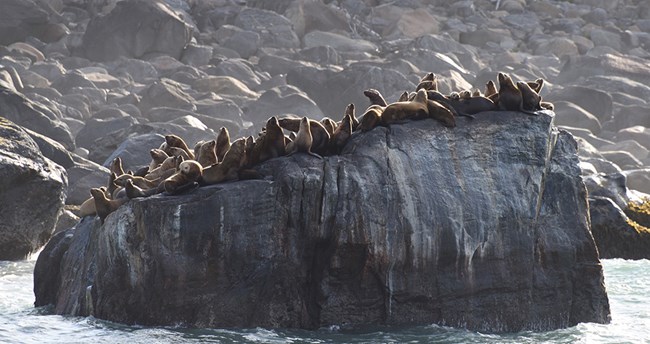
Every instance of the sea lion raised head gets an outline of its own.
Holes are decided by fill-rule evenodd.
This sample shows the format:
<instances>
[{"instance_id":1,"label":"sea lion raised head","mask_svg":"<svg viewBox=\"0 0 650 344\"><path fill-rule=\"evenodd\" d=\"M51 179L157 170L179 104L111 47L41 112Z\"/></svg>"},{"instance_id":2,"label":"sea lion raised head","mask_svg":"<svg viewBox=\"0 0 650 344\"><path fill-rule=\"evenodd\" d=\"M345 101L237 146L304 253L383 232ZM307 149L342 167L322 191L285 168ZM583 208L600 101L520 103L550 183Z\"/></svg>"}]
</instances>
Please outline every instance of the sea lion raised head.
<instances>
[{"instance_id":1,"label":"sea lion raised head","mask_svg":"<svg viewBox=\"0 0 650 344\"><path fill-rule=\"evenodd\" d=\"M365 96L369 98L371 105L376 105L384 107L388 105L385 99L379 91L375 89L368 89L363 92Z\"/></svg>"},{"instance_id":2,"label":"sea lion raised head","mask_svg":"<svg viewBox=\"0 0 650 344\"><path fill-rule=\"evenodd\" d=\"M204 168L218 162L216 151L217 144L217 140L210 140L201 144L199 148L199 153L197 156L197 160Z\"/></svg>"},{"instance_id":3,"label":"sea lion raised head","mask_svg":"<svg viewBox=\"0 0 650 344\"><path fill-rule=\"evenodd\" d=\"M193 152L191 151L190 150L188 146L182 138L176 135L170 134L166 135L165 136L165 141L167 145L165 150L169 155L173 155L168 150L172 147L176 147L181 149L185 151L190 160L195 158Z\"/></svg>"},{"instance_id":4,"label":"sea lion raised head","mask_svg":"<svg viewBox=\"0 0 650 344\"><path fill-rule=\"evenodd\" d=\"M173 175L162 182L165 191L171 194L175 194L186 190L190 187L194 187L199 178L201 177L203 169L197 161L193 160L188 160L182 162L179 166L178 171Z\"/></svg>"}]
</instances>

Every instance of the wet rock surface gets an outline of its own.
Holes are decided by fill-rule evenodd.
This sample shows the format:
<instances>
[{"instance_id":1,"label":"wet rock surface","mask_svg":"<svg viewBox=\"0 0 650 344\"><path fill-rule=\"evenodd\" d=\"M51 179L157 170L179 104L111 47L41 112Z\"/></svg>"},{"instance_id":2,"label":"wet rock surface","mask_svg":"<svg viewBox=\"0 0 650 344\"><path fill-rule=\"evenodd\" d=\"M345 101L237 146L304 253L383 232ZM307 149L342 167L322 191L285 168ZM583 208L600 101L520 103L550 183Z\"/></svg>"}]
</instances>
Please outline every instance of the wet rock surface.
<instances>
[{"instance_id":1,"label":"wet rock surface","mask_svg":"<svg viewBox=\"0 0 650 344\"><path fill-rule=\"evenodd\" d=\"M484 331L550 330L586 321L608 322L609 310L598 253L589 226L586 189L580 176L575 142L569 133L552 128L552 113L533 116L510 112L485 112L451 130L431 120L406 123L355 135L340 155L319 159L303 154L273 159L258 167L266 178L202 187L181 196L158 196L130 201L108 217L103 225L94 217L85 217L77 226L55 236L40 255L35 272L36 305L54 304L57 314L92 315L113 321L151 325L181 324L202 327L290 327L311 328L332 325L439 323Z\"/></svg>"}]
</instances>

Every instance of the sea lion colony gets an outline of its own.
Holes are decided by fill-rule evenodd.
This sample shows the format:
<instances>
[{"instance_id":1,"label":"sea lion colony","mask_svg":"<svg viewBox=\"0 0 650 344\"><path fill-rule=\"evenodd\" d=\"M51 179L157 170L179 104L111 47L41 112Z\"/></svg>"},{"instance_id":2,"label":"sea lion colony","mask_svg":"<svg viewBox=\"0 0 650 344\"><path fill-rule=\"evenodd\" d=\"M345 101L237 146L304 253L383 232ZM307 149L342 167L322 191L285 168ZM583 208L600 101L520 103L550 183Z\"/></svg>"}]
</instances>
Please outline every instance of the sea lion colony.
<instances>
[{"instance_id":1,"label":"sea lion colony","mask_svg":"<svg viewBox=\"0 0 650 344\"><path fill-rule=\"evenodd\" d=\"M257 138L251 136L240 138L232 142L226 128L222 128L215 139L207 141L198 141L191 150L183 139L175 135L165 135L165 142L150 151L152 160L150 164L134 172L124 171L120 157L115 158L110 166L111 175L106 186L91 189L91 197L82 204L79 211L80 217L97 214L102 221L113 211L132 198L145 197L160 193L178 194L200 186L241 179L252 179L261 177L253 167L269 159L304 152L322 160L322 156L340 154L353 132L366 132L378 126L386 126L412 120L431 118L440 121L445 127L455 127L458 115L473 118L475 114L485 111L517 111L535 115L535 111L554 108L551 103L544 102L539 94L544 84L543 78L528 82L515 82L506 73L498 73L498 91L493 80L488 81L484 92L465 90L445 95L438 91L436 74L428 73L422 78L414 91L404 92L396 102L388 103L377 89L364 90L371 103L360 117L356 117L354 103L346 107L343 118L338 122L326 117L319 121L305 117L269 118Z\"/></svg>"}]
</instances>

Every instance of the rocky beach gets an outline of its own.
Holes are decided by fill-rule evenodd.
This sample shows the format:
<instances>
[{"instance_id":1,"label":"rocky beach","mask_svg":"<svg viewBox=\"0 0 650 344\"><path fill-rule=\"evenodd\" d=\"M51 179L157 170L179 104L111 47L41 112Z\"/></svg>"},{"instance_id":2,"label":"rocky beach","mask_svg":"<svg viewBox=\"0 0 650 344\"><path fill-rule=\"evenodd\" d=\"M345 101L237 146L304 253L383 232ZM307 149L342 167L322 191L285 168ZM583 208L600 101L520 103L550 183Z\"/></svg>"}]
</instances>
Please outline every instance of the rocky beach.
<instances>
[{"instance_id":1,"label":"rocky beach","mask_svg":"<svg viewBox=\"0 0 650 344\"><path fill-rule=\"evenodd\" d=\"M97 0L4 0L0 5L0 185L0 253L0 260L20 260L39 250L55 234L36 264L35 291L38 305L54 304L57 313L97 316L126 323L164 324L181 323L197 326L269 326L313 328L337 322L382 324L439 323L490 331L548 330L587 321L606 322L609 314L598 258L650 258L650 114L650 4L643 1L524 1L369 1ZM150 150L174 133L190 143L214 139L224 126L233 139L258 134L269 117L291 115L341 120L348 104L355 104L361 114L370 103L362 91L376 88L392 103L402 92L415 90L423 74L436 73L440 93L479 89L503 71L517 80L544 79L543 100L554 104L554 111L535 116L505 112L480 113L475 120L461 118L453 130L429 120L355 133L341 155L317 160L301 156L271 160L259 167L266 179L203 187L191 194L131 201L107 218L103 228L96 217L79 218L80 205L91 196L88 190L107 184L111 161L120 156L125 170L135 171L151 162ZM263 242L251 230L262 228L254 219L194 221L197 212L173 210L208 198L211 212L241 194L260 203L235 202L236 209L253 209L278 235ZM211 294L233 292L215 276L228 275L228 282L269 298L263 315L211 299ZM372 206L395 202L394 207L337 220L334 212L353 212L357 203L327 193L340 193L347 184L359 196L379 185L390 195L364 194ZM187 304L159 304L140 315L143 306L172 286ZM234 266L250 273L250 280L236 284L235 272L224 266L257 251L257 258ZM513 291L516 301L492 304L489 297L507 300L504 278L523 278ZM294 275L298 289L267 276L263 294L257 277L273 273ZM440 190L457 203L441 203L432 195L403 196L419 188ZM436 232L432 246L407 240L438 226L451 230ZM153 247L179 258L153 269ZM429 264L440 269L428 283L414 283L411 273L431 271ZM392 211L399 207L399 222L373 223L371 217ZM553 315L547 297L558 303L574 301L574 307ZM216 307L199 308L206 299L238 315L226 320ZM408 250L414 247L435 247L436 260ZM163 279L199 261L205 269ZM229 224L227 239L214 234L216 223ZM499 321L486 321L481 315L499 309ZM277 239L278 252L258 250ZM206 295L193 299L185 294L196 287ZM200 228L186 240L176 231ZM532 269L535 283L524 282L527 268ZM425 150L405 138L430 142ZM475 279L472 267L491 273ZM283 204L282 211L270 212L274 200ZM480 289L501 291L472 298ZM152 285L164 289L152 294L142 293ZM289 197L298 190L313 190L305 196ZM178 311L178 318L165 318L169 308ZM239 244L228 254L219 251L235 242ZM484 259L472 263L472 257L483 249ZM284 256L292 270L272 258ZM129 289L129 299L111 291ZM370 171L374 185L359 177ZM217 278L217 285L194 285ZM419 202L433 207L427 212L417 207ZM338 299L323 300L323 293L331 293ZM347 237L343 227L361 236ZM186 251L204 250L194 257ZM517 318L516 309L529 315ZM396 263L402 276L394 277ZM445 284L458 277L458 285ZM534 234L520 234L531 227Z\"/></svg>"}]
</instances>

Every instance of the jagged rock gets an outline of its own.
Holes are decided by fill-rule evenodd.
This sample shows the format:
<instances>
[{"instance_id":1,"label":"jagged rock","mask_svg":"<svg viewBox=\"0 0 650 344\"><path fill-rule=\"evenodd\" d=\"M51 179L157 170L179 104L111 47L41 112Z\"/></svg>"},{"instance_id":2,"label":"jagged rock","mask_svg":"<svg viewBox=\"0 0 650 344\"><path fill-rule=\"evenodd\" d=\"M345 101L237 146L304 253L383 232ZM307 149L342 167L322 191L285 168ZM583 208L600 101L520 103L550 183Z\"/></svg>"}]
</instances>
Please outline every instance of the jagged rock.
<instances>
[{"instance_id":1,"label":"jagged rock","mask_svg":"<svg viewBox=\"0 0 650 344\"><path fill-rule=\"evenodd\" d=\"M258 168L267 178L202 187L181 197L161 195L130 201L108 217L102 226L97 218L84 218L76 227L54 237L40 255L35 268L35 305L53 304L56 314L93 315L100 319L145 325L181 324L200 327L291 327L316 328L333 324L393 324L440 323L484 331L513 332L525 330L547 330L589 322L608 322L609 308L596 246L589 230L586 190L581 180L575 142L568 133L552 130L552 117L547 113L532 117L519 113L485 113L450 130L431 120L412 122L354 135L341 155L319 159L301 154L269 160Z\"/></svg>"},{"instance_id":2,"label":"jagged rock","mask_svg":"<svg viewBox=\"0 0 650 344\"><path fill-rule=\"evenodd\" d=\"M83 37L83 43L80 48L84 56L95 61L111 61L120 57L135 58L143 58L155 54L165 54L180 60L184 48L190 41L192 37L192 27L180 17L178 13L173 10L163 2L143 0L128 0L118 2L114 9L108 14L104 16L97 16L90 21Z\"/></svg>"},{"instance_id":3,"label":"jagged rock","mask_svg":"<svg viewBox=\"0 0 650 344\"><path fill-rule=\"evenodd\" d=\"M34 140L17 125L0 116L0 212L2 216L0 223L0 260L16 260L23 259L46 243L52 234L66 197L67 177L64 169L43 156Z\"/></svg>"},{"instance_id":4,"label":"jagged rock","mask_svg":"<svg viewBox=\"0 0 650 344\"><path fill-rule=\"evenodd\" d=\"M0 115L19 125L27 128L44 135L60 143L69 150L74 149L74 143L69 129L66 124L57 119L55 115L51 114L51 110L45 108L31 101L21 94L4 87L0 86Z\"/></svg>"}]
</instances>

